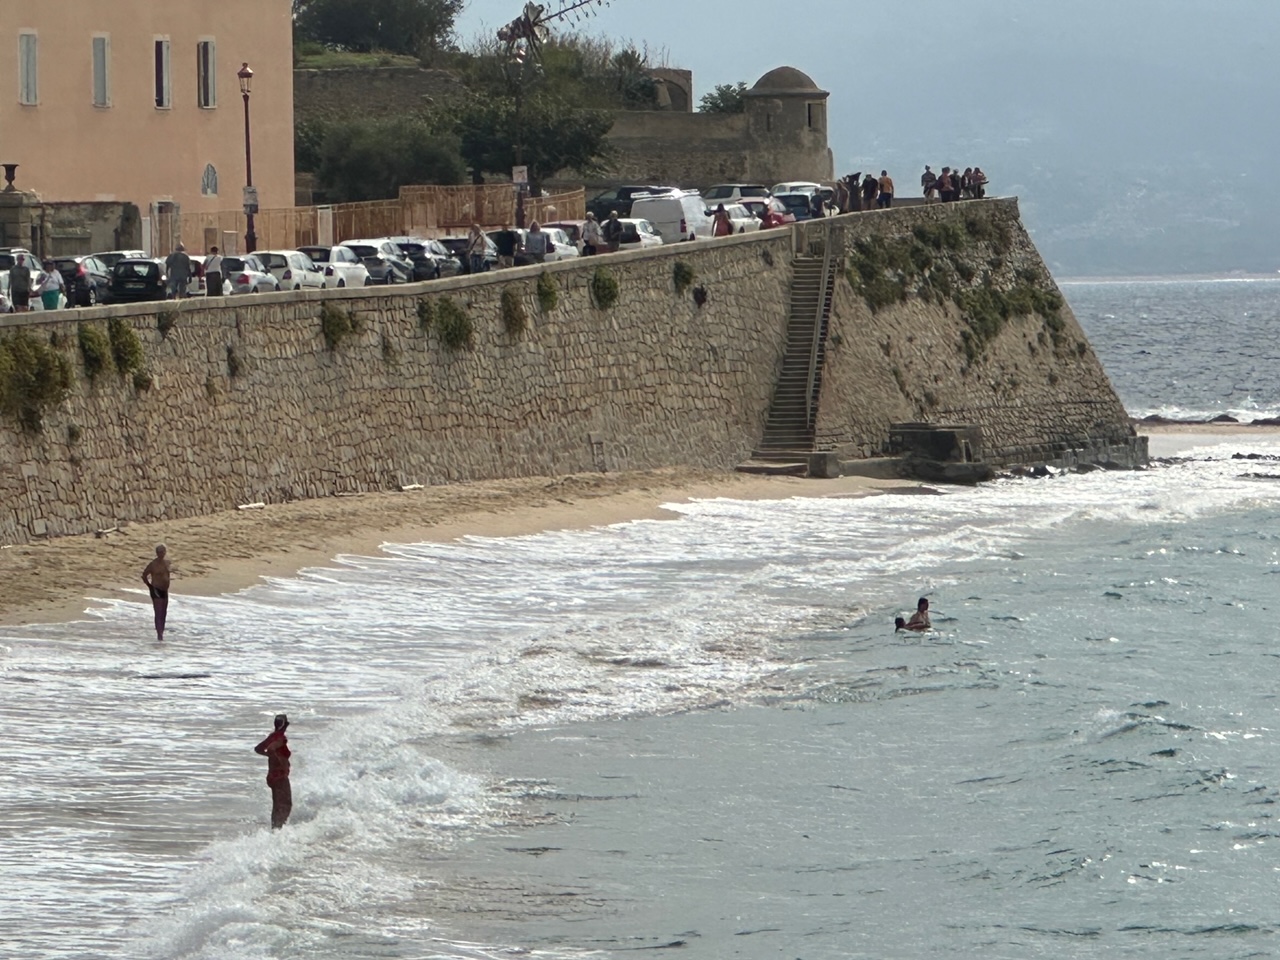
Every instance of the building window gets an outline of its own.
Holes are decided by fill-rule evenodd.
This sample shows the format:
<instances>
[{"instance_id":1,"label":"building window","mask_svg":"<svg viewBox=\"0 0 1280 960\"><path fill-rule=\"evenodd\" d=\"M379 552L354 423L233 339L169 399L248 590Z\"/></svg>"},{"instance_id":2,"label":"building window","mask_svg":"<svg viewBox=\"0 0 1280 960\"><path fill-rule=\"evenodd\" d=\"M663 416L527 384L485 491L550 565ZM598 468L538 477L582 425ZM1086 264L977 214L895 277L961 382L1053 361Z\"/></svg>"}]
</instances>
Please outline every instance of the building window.
<instances>
[{"instance_id":1,"label":"building window","mask_svg":"<svg viewBox=\"0 0 1280 960\"><path fill-rule=\"evenodd\" d=\"M217 106L216 87L216 76L215 45L213 40L205 40L197 43L197 76L198 106L202 108L213 108Z\"/></svg>"},{"instance_id":2,"label":"building window","mask_svg":"<svg viewBox=\"0 0 1280 960\"><path fill-rule=\"evenodd\" d=\"M218 177L216 169L212 164L207 164L204 170L201 183L201 193L205 196L216 196L218 193Z\"/></svg>"},{"instance_id":3,"label":"building window","mask_svg":"<svg viewBox=\"0 0 1280 960\"><path fill-rule=\"evenodd\" d=\"M20 103L26 105L38 105L38 38L35 32L24 32L19 34L19 91Z\"/></svg>"},{"instance_id":4,"label":"building window","mask_svg":"<svg viewBox=\"0 0 1280 960\"><path fill-rule=\"evenodd\" d=\"M109 70L109 39L105 34L92 37L92 61L93 105L97 107L110 107Z\"/></svg>"},{"instance_id":5,"label":"building window","mask_svg":"<svg viewBox=\"0 0 1280 960\"><path fill-rule=\"evenodd\" d=\"M168 110L172 105L172 95L170 61L170 41L166 39L156 39L154 45L155 89L155 107Z\"/></svg>"},{"instance_id":6,"label":"building window","mask_svg":"<svg viewBox=\"0 0 1280 960\"><path fill-rule=\"evenodd\" d=\"M825 131L825 104L820 102L808 103L808 125L809 129L821 132Z\"/></svg>"}]
</instances>

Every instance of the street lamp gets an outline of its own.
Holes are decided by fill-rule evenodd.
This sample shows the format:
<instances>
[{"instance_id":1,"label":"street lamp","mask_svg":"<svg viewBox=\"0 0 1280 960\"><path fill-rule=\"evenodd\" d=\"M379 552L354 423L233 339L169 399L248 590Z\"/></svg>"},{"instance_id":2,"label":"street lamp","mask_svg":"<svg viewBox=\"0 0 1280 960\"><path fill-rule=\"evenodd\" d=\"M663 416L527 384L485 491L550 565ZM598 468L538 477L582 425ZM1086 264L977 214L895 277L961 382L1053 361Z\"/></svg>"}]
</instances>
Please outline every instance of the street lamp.
<instances>
[{"instance_id":1,"label":"street lamp","mask_svg":"<svg viewBox=\"0 0 1280 960\"><path fill-rule=\"evenodd\" d=\"M255 214L257 209L256 192L253 187L251 151L251 137L249 104L253 72L246 61L237 73L244 104L245 149L246 159L246 184L244 199L247 227L245 239L246 245L246 253L252 253L256 250Z\"/></svg>"}]
</instances>

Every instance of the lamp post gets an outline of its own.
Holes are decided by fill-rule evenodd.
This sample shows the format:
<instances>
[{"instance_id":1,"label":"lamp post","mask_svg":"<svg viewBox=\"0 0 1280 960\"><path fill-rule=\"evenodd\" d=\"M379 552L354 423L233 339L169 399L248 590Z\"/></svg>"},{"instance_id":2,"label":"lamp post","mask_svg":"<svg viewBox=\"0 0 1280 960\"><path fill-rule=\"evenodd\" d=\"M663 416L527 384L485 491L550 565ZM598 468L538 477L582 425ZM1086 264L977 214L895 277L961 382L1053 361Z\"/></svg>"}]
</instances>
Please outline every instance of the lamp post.
<instances>
[{"instance_id":1,"label":"lamp post","mask_svg":"<svg viewBox=\"0 0 1280 960\"><path fill-rule=\"evenodd\" d=\"M256 250L255 215L257 210L256 193L253 188L251 149L250 109L249 105L253 72L246 61L237 73L244 104L245 148L246 160L246 185L244 203L247 225L245 240L247 254Z\"/></svg>"}]
</instances>

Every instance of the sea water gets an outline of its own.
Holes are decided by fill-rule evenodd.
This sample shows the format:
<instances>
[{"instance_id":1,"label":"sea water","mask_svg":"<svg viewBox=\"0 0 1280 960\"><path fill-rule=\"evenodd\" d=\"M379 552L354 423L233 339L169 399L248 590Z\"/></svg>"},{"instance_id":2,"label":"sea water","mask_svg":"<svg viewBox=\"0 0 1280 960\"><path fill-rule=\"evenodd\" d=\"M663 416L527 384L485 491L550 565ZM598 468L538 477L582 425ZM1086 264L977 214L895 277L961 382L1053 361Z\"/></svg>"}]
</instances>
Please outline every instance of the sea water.
<instances>
[{"instance_id":1,"label":"sea water","mask_svg":"<svg viewBox=\"0 0 1280 960\"><path fill-rule=\"evenodd\" d=\"M657 950L691 958L998 957L1247 957L1276 953L1279 824L1275 621L1280 573L1280 444L1261 435L1204 447L1147 471L1057 476L915 495L673 505L680 518L515 538L404 545L217 599L175 595L165 644L154 643L144 594L71 624L5 629L0 635L0 956L18 958L373 958L620 957ZM1235 363L1207 366L1186 304L1205 302L1216 320L1275 308L1276 286L1252 285L1247 307L1186 284L1066 288L1126 403L1212 410ZM278 711L290 713L295 809L286 830L271 833L264 761L251 751ZM1215 339L1236 357L1254 357L1269 328L1237 322ZM930 596L935 629L925 636L893 634L891 620ZM1274 384L1261 375L1245 387L1257 410L1280 408ZM1165 354L1176 389L1145 383L1152 350ZM1169 351L1172 329L1187 341L1185 357Z\"/></svg>"}]
</instances>

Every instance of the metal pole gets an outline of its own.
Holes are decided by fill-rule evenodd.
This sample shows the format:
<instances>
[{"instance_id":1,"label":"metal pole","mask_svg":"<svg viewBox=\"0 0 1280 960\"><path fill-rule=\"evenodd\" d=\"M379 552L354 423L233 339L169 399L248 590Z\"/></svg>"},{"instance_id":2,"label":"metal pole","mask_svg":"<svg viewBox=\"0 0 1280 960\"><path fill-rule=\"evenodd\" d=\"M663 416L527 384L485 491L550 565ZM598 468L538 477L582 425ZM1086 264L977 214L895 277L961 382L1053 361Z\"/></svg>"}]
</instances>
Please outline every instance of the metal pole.
<instances>
[{"instance_id":1,"label":"metal pole","mask_svg":"<svg viewBox=\"0 0 1280 960\"><path fill-rule=\"evenodd\" d=\"M250 94L246 91L243 95L244 107L245 137L246 167L246 186L253 186L251 150L250 113L249 106ZM251 206L246 209L247 229L245 238L246 244L246 253L253 253L256 248L255 215Z\"/></svg>"}]
</instances>

